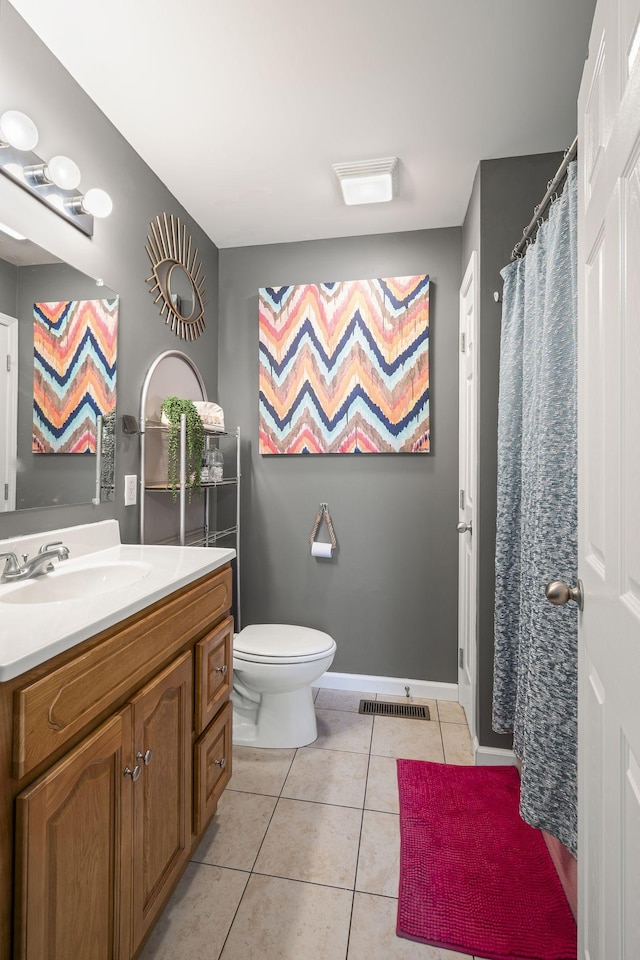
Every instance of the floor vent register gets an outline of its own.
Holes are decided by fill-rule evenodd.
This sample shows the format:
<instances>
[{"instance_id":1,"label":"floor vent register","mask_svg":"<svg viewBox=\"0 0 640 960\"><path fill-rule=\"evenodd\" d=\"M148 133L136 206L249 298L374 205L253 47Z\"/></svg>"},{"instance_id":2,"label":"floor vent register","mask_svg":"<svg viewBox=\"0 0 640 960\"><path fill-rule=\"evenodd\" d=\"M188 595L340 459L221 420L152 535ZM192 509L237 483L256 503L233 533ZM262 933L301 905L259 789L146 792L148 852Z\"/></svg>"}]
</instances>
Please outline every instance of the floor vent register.
<instances>
[{"instance_id":1,"label":"floor vent register","mask_svg":"<svg viewBox=\"0 0 640 960\"><path fill-rule=\"evenodd\" d=\"M424 720L430 720L430 712L428 706L409 703L387 702L362 699L359 706L359 713L374 716L380 716L404 718Z\"/></svg>"}]
</instances>

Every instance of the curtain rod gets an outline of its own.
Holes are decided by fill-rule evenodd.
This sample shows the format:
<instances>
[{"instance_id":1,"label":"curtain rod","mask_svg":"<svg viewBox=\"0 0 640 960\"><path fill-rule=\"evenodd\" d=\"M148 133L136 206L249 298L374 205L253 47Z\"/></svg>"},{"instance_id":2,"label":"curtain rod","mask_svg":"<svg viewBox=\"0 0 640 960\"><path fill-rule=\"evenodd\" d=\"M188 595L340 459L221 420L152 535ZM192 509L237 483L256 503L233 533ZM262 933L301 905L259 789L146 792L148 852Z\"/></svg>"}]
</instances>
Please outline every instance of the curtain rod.
<instances>
[{"instance_id":1,"label":"curtain rod","mask_svg":"<svg viewBox=\"0 0 640 960\"><path fill-rule=\"evenodd\" d=\"M554 177L548 184L546 192L541 202L534 209L534 214L530 222L523 231L523 236L513 249L511 256L512 261L522 256L533 235L541 223L541 219L554 196L566 172L568 165L576 157L578 142L577 135L570 147L566 150L563 160Z\"/></svg>"}]
</instances>

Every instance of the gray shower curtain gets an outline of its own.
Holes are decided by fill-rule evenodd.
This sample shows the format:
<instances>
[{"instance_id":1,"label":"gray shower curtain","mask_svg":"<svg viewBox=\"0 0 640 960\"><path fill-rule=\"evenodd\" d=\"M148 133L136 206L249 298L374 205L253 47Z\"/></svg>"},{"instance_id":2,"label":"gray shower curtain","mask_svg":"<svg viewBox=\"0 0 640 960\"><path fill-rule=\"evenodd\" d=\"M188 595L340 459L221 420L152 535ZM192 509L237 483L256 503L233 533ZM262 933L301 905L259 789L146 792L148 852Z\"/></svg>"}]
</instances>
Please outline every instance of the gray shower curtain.
<instances>
[{"instance_id":1,"label":"gray shower curtain","mask_svg":"<svg viewBox=\"0 0 640 960\"><path fill-rule=\"evenodd\" d=\"M515 752L522 762L521 813L526 821L558 837L575 856L577 851L577 605L553 607L544 596L546 582L558 579L574 584L577 572L577 163L570 164L563 193L552 205L549 217L523 259L514 261L501 272L504 282L499 394L494 686L493 729L499 732L513 731Z\"/></svg>"}]
</instances>

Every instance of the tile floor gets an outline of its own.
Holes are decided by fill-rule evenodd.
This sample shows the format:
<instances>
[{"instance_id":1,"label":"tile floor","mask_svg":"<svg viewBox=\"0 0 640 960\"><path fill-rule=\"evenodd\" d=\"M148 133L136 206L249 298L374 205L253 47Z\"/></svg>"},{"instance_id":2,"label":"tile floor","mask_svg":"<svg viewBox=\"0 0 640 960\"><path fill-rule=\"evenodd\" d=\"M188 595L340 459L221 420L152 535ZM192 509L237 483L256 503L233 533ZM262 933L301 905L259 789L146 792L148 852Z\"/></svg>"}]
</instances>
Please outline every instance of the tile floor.
<instances>
[{"instance_id":1,"label":"tile floor","mask_svg":"<svg viewBox=\"0 0 640 960\"><path fill-rule=\"evenodd\" d=\"M319 737L313 745L295 750L262 750L234 747L232 778L220 801L217 812L141 955L141 960L381 960L469 960L468 956L409 941L395 935L399 862L399 820L395 757L454 763L472 763L469 734L461 706L448 702L416 699L410 702L429 704L431 721L362 716L358 712L360 697L374 698L371 694L323 689L315 692Z\"/></svg>"}]
</instances>

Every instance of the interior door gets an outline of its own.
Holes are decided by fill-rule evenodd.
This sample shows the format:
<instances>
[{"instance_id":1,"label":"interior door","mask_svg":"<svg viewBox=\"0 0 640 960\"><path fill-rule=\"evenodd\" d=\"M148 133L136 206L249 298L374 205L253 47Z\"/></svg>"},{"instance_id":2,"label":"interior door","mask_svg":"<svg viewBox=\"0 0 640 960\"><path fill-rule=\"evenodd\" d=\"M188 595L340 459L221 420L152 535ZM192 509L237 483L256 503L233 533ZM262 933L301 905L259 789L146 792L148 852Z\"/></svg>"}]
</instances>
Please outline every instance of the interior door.
<instances>
[{"instance_id":1,"label":"interior door","mask_svg":"<svg viewBox=\"0 0 640 960\"><path fill-rule=\"evenodd\" d=\"M0 313L0 512L15 510L16 481L17 395L17 320Z\"/></svg>"},{"instance_id":2,"label":"interior door","mask_svg":"<svg viewBox=\"0 0 640 960\"><path fill-rule=\"evenodd\" d=\"M640 884L640 627L640 441L637 416L640 409L640 49L639 0L599 0L578 104L579 128L579 576L583 582L584 610L579 619L579 957L588 960L636 960L640 955L640 924L637 913Z\"/></svg>"},{"instance_id":3,"label":"interior door","mask_svg":"<svg viewBox=\"0 0 640 960\"><path fill-rule=\"evenodd\" d=\"M476 719L477 627L477 534L474 523L477 513L477 466L478 356L476 330L478 311L478 278L477 251L472 252L460 290L459 328L459 513L457 530L459 535L458 618L458 680L459 700L465 711L474 750L477 745Z\"/></svg>"}]
</instances>

